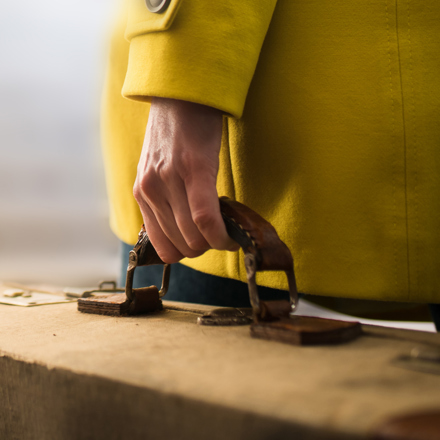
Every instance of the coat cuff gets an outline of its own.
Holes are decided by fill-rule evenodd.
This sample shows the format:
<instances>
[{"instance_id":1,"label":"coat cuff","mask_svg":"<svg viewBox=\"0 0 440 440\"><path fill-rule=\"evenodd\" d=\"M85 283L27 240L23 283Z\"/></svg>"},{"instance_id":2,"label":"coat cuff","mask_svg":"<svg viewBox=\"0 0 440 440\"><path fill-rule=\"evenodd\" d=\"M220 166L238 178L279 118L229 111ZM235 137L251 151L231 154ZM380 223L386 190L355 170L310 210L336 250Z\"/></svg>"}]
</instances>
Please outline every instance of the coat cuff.
<instances>
[{"instance_id":1,"label":"coat cuff","mask_svg":"<svg viewBox=\"0 0 440 440\"><path fill-rule=\"evenodd\" d=\"M125 37L130 41L128 66L122 93L124 97L140 101L149 101L153 96L186 100L220 109L226 114L238 118L242 115L247 94L258 60L259 55L275 6L276 0L267 0L260 2L253 0L224 0L218 2L195 0L172 0L168 15L150 13L146 8L141 10L138 2L130 16Z\"/></svg>"}]
</instances>

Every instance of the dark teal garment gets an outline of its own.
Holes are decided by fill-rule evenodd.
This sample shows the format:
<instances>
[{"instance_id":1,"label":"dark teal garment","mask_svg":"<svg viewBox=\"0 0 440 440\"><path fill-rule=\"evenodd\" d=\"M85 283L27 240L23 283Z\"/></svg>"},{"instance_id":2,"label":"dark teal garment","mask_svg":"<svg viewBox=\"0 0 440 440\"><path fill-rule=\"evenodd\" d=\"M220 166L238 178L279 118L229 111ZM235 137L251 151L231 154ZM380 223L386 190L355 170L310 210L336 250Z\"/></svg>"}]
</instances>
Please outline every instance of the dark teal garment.
<instances>
[{"instance_id":1,"label":"dark teal garment","mask_svg":"<svg viewBox=\"0 0 440 440\"><path fill-rule=\"evenodd\" d=\"M438 333L439 331L440 333L440 304L430 304L430 311L435 325Z\"/></svg>"},{"instance_id":2,"label":"dark teal garment","mask_svg":"<svg viewBox=\"0 0 440 440\"><path fill-rule=\"evenodd\" d=\"M247 284L236 280L214 276L200 272L177 263L172 265L169 289L164 299L169 300L211 305L230 307L251 307L249 297ZM134 287L143 287L154 285L160 287L162 279L163 266L159 265L155 266L139 267L135 269L134 282ZM260 298L264 300L273 299L273 300L289 298L288 292L259 286L258 289ZM129 252L133 247L125 243L122 243L122 262L120 282L121 287L125 285L126 274Z\"/></svg>"}]
</instances>

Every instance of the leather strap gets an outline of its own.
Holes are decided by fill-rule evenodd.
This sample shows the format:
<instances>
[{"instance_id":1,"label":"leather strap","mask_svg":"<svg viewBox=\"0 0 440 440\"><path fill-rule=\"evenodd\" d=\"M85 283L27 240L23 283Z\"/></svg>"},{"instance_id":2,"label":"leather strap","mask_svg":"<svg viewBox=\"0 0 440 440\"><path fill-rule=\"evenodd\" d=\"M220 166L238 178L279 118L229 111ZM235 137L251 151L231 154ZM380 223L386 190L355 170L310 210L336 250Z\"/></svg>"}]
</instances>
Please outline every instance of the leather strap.
<instances>
[{"instance_id":1,"label":"leather strap","mask_svg":"<svg viewBox=\"0 0 440 440\"><path fill-rule=\"evenodd\" d=\"M295 308L298 297L293 267L293 258L288 248L280 239L273 226L253 210L242 204L222 196L219 200L221 213L229 235L242 247L245 255L245 264L248 277L249 292L255 321L269 321L280 318L281 309L286 317ZM134 272L136 267L158 264L164 264L164 273L162 287L159 293L160 298L165 294L168 286L170 273L170 266L164 263L157 254L143 226L140 232L138 241L130 253L126 284L126 293L128 301L135 301L141 293L138 289L132 289ZM290 300L273 302L269 301L260 304L255 278L257 270L280 270L285 271L289 282Z\"/></svg>"},{"instance_id":2,"label":"leather strap","mask_svg":"<svg viewBox=\"0 0 440 440\"><path fill-rule=\"evenodd\" d=\"M299 316L292 316L298 299L292 256L286 245L281 241L272 225L251 209L238 202L223 197L219 199L221 213L229 234L244 250L250 300L252 305L254 322L251 326L251 336L255 337L301 345L318 344L330 344L344 342L353 339L362 333L359 322L347 322ZM95 298L78 299L78 309L84 312L118 316L123 315L132 315L157 311L162 309L161 297L165 295L169 284L170 266L161 260L149 239L144 227L141 228L138 241L130 253L125 293ZM260 301L256 281L256 273L263 270L283 270L286 274L289 286L290 300ZM163 263L164 267L162 286L160 290L155 286L133 289L133 278L136 267Z\"/></svg>"},{"instance_id":3,"label":"leather strap","mask_svg":"<svg viewBox=\"0 0 440 440\"><path fill-rule=\"evenodd\" d=\"M293 265L293 259L290 251L283 241L281 241L274 227L262 217L250 208L238 202L225 197L220 197L220 208L228 233L233 239L239 243L245 253L250 253L256 255L257 271L270 270L276 270L287 271L292 269Z\"/></svg>"}]
</instances>

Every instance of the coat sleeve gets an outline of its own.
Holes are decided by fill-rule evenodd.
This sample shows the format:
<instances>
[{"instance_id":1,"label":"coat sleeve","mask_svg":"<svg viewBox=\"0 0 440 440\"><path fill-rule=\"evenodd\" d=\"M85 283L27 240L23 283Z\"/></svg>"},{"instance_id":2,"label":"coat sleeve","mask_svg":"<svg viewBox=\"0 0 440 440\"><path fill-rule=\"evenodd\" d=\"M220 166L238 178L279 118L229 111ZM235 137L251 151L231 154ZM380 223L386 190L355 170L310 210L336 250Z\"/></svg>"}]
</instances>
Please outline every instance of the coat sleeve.
<instances>
[{"instance_id":1,"label":"coat sleeve","mask_svg":"<svg viewBox=\"0 0 440 440\"><path fill-rule=\"evenodd\" d=\"M149 11L144 0L131 0L125 37L130 42L128 66L122 93L126 98L148 102L153 96L171 98L189 101L211 106L222 110L225 114L240 118L242 114L246 97L257 63L260 52L277 0L172 0L164 13L154 13Z\"/></svg>"}]
</instances>

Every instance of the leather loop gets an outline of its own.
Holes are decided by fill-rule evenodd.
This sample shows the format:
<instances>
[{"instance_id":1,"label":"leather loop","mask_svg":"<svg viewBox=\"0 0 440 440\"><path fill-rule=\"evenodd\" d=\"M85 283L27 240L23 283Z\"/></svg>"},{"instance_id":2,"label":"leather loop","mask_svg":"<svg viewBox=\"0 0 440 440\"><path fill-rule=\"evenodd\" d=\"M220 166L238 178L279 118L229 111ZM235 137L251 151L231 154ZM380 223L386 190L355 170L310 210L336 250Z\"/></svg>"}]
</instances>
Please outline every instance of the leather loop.
<instances>
[{"instance_id":1,"label":"leather loop","mask_svg":"<svg viewBox=\"0 0 440 440\"><path fill-rule=\"evenodd\" d=\"M158 255L149 238L146 232L144 224L143 224L138 236L138 242L134 245L133 251L136 252L138 261L137 266L155 265L160 264L165 264Z\"/></svg>"},{"instance_id":2,"label":"leather loop","mask_svg":"<svg viewBox=\"0 0 440 440\"><path fill-rule=\"evenodd\" d=\"M245 264L247 273L250 298L256 322L273 320L278 319L282 316L287 316L295 307L298 297L293 267L293 258L288 248L279 238L273 226L253 210L240 203L222 196L219 201L221 213L229 235L241 246L245 254ZM133 288L133 278L136 267L141 266L160 264L164 264L164 273L161 291L158 293L158 298L165 294L168 286L170 267L161 260L149 239L144 226L142 226L138 241L131 252L127 271L126 288L128 302L135 303L136 299L136 294ZM290 295L290 301L264 303L264 307L260 307L260 303L255 278L256 272L263 270L281 270L286 272L288 278ZM129 310L137 311L137 305L130 305Z\"/></svg>"},{"instance_id":3,"label":"leather loop","mask_svg":"<svg viewBox=\"0 0 440 440\"><path fill-rule=\"evenodd\" d=\"M220 197L220 208L228 233L242 248L245 254L245 265L247 274L250 299L254 313L254 322L275 320L279 318L280 311L284 310L284 316L295 310L298 299L298 295L291 252L285 244L279 237L274 227L267 221L253 210L242 204L225 197ZM285 271L288 279L290 298L290 302L286 300L277 305L277 311L275 311L275 304L271 302L262 307L259 300L255 278L256 272L264 270L278 270Z\"/></svg>"},{"instance_id":4,"label":"leather loop","mask_svg":"<svg viewBox=\"0 0 440 440\"><path fill-rule=\"evenodd\" d=\"M157 299L160 302L155 301L161 309L162 305L159 299L166 294L169 285L170 271L170 265L163 262L158 255L149 238L146 232L144 225L143 224L138 237L138 241L129 255L129 262L127 270L125 294L126 292L127 300L129 305L128 309L130 314L141 313L144 304L149 301L145 295L141 295L141 289L133 289L133 284L134 274L136 267L140 266L155 265L160 264L164 265L162 284L160 291L154 285L145 289L155 288L157 292ZM137 300L139 304L135 305Z\"/></svg>"},{"instance_id":5,"label":"leather loop","mask_svg":"<svg viewBox=\"0 0 440 440\"><path fill-rule=\"evenodd\" d=\"M253 210L242 204L225 197L220 197L220 206L221 212L227 226L232 221L238 225L238 229L234 228L234 235L230 234L241 246L246 254L248 252L257 254L257 270L291 270L293 265L293 259L290 251L285 244L280 239L274 227L267 221Z\"/></svg>"},{"instance_id":6,"label":"leather loop","mask_svg":"<svg viewBox=\"0 0 440 440\"><path fill-rule=\"evenodd\" d=\"M133 289L134 296L134 300L130 303L128 308L127 313L131 315L145 313L163 309L162 302L160 299L159 292L157 286L150 286L148 287Z\"/></svg>"},{"instance_id":7,"label":"leather loop","mask_svg":"<svg viewBox=\"0 0 440 440\"><path fill-rule=\"evenodd\" d=\"M270 321L277 320L281 318L289 318L292 309L289 302L285 300L275 300L271 301L260 301L260 313L258 317L258 321Z\"/></svg>"}]
</instances>

